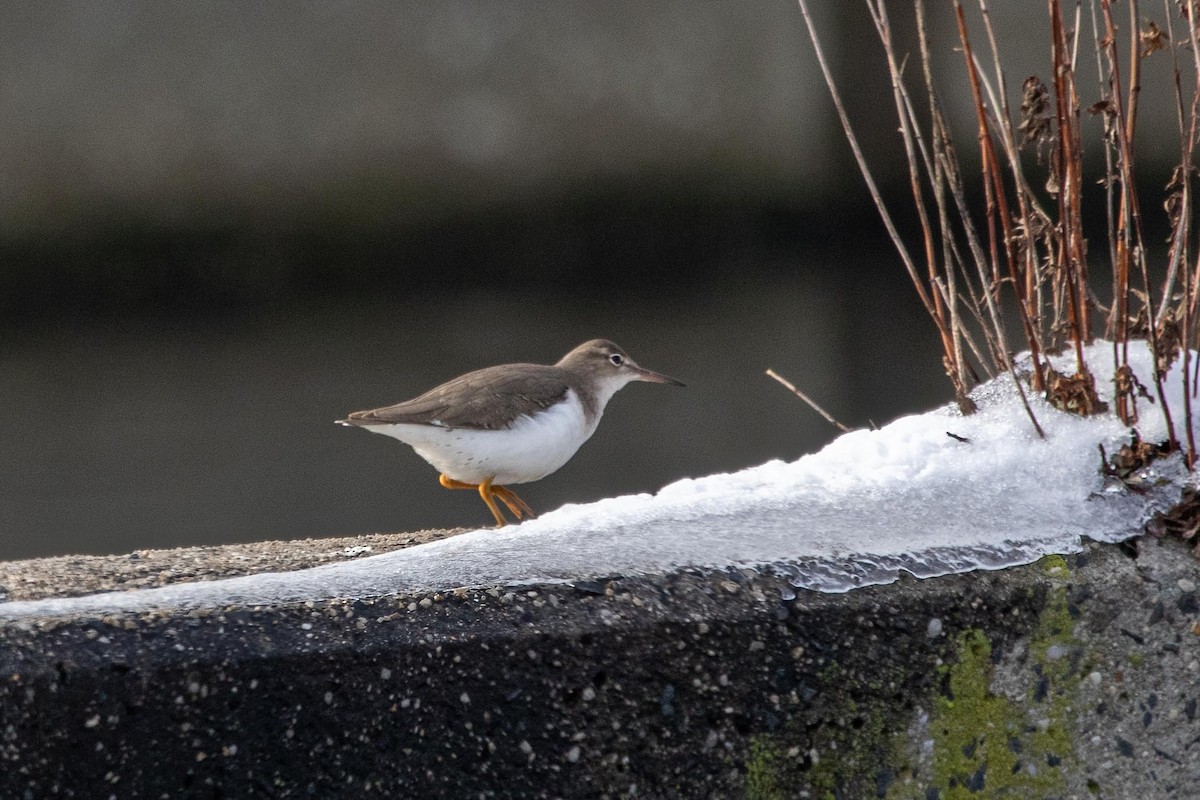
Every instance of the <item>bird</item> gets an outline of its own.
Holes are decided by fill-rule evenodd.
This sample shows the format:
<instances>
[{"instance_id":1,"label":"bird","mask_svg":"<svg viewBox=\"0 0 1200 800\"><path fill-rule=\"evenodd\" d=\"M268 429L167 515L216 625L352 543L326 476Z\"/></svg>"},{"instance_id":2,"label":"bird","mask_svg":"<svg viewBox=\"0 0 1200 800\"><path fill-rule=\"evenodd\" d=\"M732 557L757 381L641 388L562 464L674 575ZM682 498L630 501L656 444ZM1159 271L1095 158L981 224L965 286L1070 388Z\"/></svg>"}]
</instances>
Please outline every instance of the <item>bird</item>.
<instances>
[{"instance_id":1,"label":"bird","mask_svg":"<svg viewBox=\"0 0 1200 800\"><path fill-rule=\"evenodd\" d=\"M553 365L518 363L488 367L458 376L412 399L389 406L352 413L337 423L392 437L408 445L439 472L439 483L446 489L476 489L493 516L499 529L508 523L495 502L498 498L518 522L537 517L533 510L508 486L536 481L560 469L594 433L610 398L628 383L639 381L685 386L679 380L639 366L620 346L606 339L594 339L578 345Z\"/></svg>"}]
</instances>

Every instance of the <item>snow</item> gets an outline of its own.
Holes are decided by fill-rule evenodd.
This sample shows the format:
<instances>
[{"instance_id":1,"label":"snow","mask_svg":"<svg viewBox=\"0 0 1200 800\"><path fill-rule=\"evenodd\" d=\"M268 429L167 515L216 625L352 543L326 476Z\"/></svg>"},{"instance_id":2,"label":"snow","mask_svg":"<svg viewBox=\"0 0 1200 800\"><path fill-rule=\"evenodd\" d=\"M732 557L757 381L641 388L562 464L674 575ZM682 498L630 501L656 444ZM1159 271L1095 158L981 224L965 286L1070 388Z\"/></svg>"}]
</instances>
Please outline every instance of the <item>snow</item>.
<instances>
[{"instance_id":1,"label":"snow","mask_svg":"<svg viewBox=\"0 0 1200 800\"><path fill-rule=\"evenodd\" d=\"M964 418L953 405L897 420L878 430L846 433L819 452L790 463L774 461L735 473L681 480L660 491L565 507L519 526L476 531L382 555L310 569L91 596L0 604L0 617L136 611L157 608L276 603L473 587L531 585L611 576L660 573L676 569L762 568L786 573L795 587L835 593L894 580L905 570L919 578L1028 563L1046 554L1077 552L1083 537L1112 542L1135 536L1152 513L1171 506L1188 476L1177 457L1152 465L1144 476L1148 492L1135 492L1101 476L1098 444L1113 454L1130 434L1111 413L1086 419L1059 411L1031 393L1029 400L1048 438L1038 438L1007 375L974 391L979 413ZM1112 346L1102 342L1088 348L1087 359L1102 395L1111 400ZM1166 426L1159 407L1142 400L1138 429L1147 442L1166 439ZM1143 383L1151 385L1152 357L1145 343L1130 344L1130 364ZM1182 383L1178 363L1167 384L1177 426L1182 424ZM1073 373L1073 358L1058 358L1060 372Z\"/></svg>"}]
</instances>

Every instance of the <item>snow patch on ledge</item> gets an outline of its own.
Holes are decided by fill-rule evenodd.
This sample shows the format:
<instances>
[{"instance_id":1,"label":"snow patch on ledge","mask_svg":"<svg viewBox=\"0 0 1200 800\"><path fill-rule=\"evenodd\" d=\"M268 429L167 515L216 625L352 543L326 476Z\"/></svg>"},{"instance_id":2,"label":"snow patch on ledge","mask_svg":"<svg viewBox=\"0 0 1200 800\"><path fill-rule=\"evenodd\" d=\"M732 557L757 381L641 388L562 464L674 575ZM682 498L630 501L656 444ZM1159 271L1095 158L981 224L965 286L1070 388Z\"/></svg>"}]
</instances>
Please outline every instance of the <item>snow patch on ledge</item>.
<instances>
[{"instance_id":1,"label":"snow patch on ledge","mask_svg":"<svg viewBox=\"0 0 1200 800\"><path fill-rule=\"evenodd\" d=\"M1029 400L1048 438L1039 440L1007 375L974 391L979 413L965 418L952 406L898 419L879 430L846 433L819 452L790 463L775 461L735 473L681 480L657 492L566 506L538 519L498 531L481 530L369 558L308 569L73 598L0 603L0 618L111 613L159 608L278 603L472 587L563 582L617 575L654 574L682 568L758 567L786 573L796 587L835 593L895 580L902 571L925 577L1028 563L1046 554L1078 551L1082 537L1115 542L1137 534L1151 514L1174 503L1187 476L1177 457L1153 467L1145 477L1149 492L1135 493L1101 478L1098 444L1112 454L1130 435L1111 413L1086 420L1057 411L1033 395ZM1098 342L1086 354L1102 396L1112 399L1112 345ZM1165 421L1158 406L1141 400L1139 430L1148 442L1166 439ZM1130 366L1149 386L1153 359L1145 343L1130 343ZM1181 425L1182 381L1177 369L1167 383L1177 425ZM1062 357L1056 365L1066 374L1074 371L1072 359Z\"/></svg>"}]
</instances>

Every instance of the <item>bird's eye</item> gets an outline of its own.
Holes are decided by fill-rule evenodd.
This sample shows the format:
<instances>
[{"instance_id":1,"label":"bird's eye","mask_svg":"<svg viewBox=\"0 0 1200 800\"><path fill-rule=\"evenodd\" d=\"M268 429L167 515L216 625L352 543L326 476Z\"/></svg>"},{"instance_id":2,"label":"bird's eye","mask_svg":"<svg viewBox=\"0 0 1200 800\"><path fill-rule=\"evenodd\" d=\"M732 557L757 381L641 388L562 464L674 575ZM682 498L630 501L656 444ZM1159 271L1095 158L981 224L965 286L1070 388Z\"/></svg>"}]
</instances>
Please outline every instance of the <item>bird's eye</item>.
<instances>
[{"instance_id":1,"label":"bird's eye","mask_svg":"<svg viewBox=\"0 0 1200 800\"><path fill-rule=\"evenodd\" d=\"M609 356L610 362L615 366L621 366L624 361L623 355L615 353Z\"/></svg>"}]
</instances>

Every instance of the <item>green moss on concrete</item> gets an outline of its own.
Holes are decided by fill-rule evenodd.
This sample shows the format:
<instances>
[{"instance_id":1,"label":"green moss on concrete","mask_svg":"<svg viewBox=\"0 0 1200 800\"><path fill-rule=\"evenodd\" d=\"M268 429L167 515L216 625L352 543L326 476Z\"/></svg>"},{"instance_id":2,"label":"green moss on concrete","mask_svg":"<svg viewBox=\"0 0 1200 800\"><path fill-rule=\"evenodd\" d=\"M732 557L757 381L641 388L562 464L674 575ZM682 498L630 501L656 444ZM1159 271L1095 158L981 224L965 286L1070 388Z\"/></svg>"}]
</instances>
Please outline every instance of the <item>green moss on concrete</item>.
<instances>
[{"instance_id":1,"label":"green moss on concrete","mask_svg":"<svg viewBox=\"0 0 1200 800\"><path fill-rule=\"evenodd\" d=\"M933 744L931 783L943 800L1053 796L1067 789L1063 766L1074 760L1072 733L1075 725L1070 705L1079 685L1079 645L1067 604L1065 586L1052 587L1028 642L1028 660L1020 672L1029 677L1021 702L992 692L992 644L982 630L966 630L956 638L956 662L944 667L946 693L933 701L929 728ZM1052 555L1039 563L1054 576L1069 577L1070 571L1063 558Z\"/></svg>"},{"instance_id":2,"label":"green moss on concrete","mask_svg":"<svg viewBox=\"0 0 1200 800\"><path fill-rule=\"evenodd\" d=\"M1067 604L1065 586L1056 586L1050 592L1029 644L1031 667L1036 680L1028 690L1027 705L1033 718L1034 729L1030 737L1032 765L1036 757L1045 758L1039 769L1061 774L1061 769L1054 769L1057 765L1073 758L1074 751L1072 737L1075 721L1071 712L1072 700L1078 690L1081 673L1078 669L1082 646L1074 634L1074 623Z\"/></svg>"},{"instance_id":3,"label":"green moss on concrete","mask_svg":"<svg viewBox=\"0 0 1200 800\"><path fill-rule=\"evenodd\" d=\"M1056 554L1051 554L1043 557L1035 563L1052 576L1061 577L1069 576L1070 568L1066 560L1063 556Z\"/></svg>"},{"instance_id":4,"label":"green moss on concrete","mask_svg":"<svg viewBox=\"0 0 1200 800\"><path fill-rule=\"evenodd\" d=\"M882 687L904 682L902 677L889 674L892 665L880 664L878 672L869 677L849 671L831 657L816 673L827 718L818 731L764 734L753 739L746 762L746 798L794 797L800 787L821 800L852 796L875 796L898 800L924 800L934 788L940 800L973 800L1062 796L1067 790L1067 771L1074 766L1075 701L1082 677L1089 670L1067 599L1067 585L1073 573L1066 559L1051 555L1039 561L1049 587L1029 593L1031 609L1041 607L1023 644L1007 642L1001 659L994 660L993 642L982 628L965 629L951 640L952 649L941 669L942 687L922 706L929 710L927 719L911 717L883 699ZM780 756L800 743L806 749L801 759ZM847 696L849 686L867 686L868 695Z\"/></svg>"},{"instance_id":5,"label":"green moss on concrete","mask_svg":"<svg viewBox=\"0 0 1200 800\"><path fill-rule=\"evenodd\" d=\"M948 694L935 699L931 721L931 731L934 744L933 763L933 783L950 800L979 796L982 791L999 797L1001 791L1021 781L1020 757L1011 744L1022 736L1022 716L1009 700L990 692L992 644L980 630L967 630L957 638L957 663L946 667Z\"/></svg>"},{"instance_id":6,"label":"green moss on concrete","mask_svg":"<svg viewBox=\"0 0 1200 800\"><path fill-rule=\"evenodd\" d=\"M746 767L746 800L784 800L785 796L781 785L782 781L780 773L780 752L769 736L764 734L752 737Z\"/></svg>"}]
</instances>

